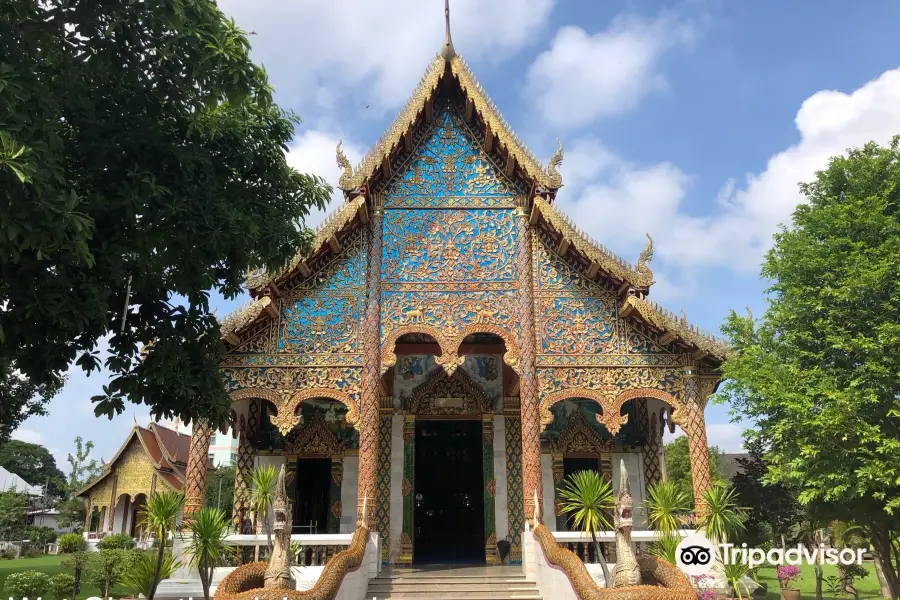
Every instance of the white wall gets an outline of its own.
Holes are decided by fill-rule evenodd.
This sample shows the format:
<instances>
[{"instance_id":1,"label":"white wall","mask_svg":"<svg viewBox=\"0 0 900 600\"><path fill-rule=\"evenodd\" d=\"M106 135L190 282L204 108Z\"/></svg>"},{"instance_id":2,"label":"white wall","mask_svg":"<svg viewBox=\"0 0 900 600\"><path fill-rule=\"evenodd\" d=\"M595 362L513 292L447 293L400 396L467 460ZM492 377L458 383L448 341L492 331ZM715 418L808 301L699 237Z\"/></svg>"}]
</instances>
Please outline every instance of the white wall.
<instances>
[{"instance_id":1,"label":"white wall","mask_svg":"<svg viewBox=\"0 0 900 600\"><path fill-rule=\"evenodd\" d=\"M542 486L543 504L541 512L541 517L544 523L550 531L557 531L554 507L554 486L552 464L552 456L549 454L541 454L541 468Z\"/></svg>"},{"instance_id":2,"label":"white wall","mask_svg":"<svg viewBox=\"0 0 900 600\"><path fill-rule=\"evenodd\" d=\"M341 489L341 496L342 510L339 533L352 533L356 530L357 510L358 468L359 461L358 456L345 456L343 460L343 477ZM377 498L368 498L368 504L374 508Z\"/></svg>"}]
</instances>

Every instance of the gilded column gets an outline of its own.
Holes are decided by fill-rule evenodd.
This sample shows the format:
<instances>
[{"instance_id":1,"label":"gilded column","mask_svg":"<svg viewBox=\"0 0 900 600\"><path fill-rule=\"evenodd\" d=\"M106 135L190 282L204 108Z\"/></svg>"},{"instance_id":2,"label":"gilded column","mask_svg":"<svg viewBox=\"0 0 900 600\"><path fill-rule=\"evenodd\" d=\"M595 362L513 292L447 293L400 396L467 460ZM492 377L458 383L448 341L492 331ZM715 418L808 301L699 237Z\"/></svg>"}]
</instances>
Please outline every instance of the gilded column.
<instances>
[{"instance_id":1,"label":"gilded column","mask_svg":"<svg viewBox=\"0 0 900 600\"><path fill-rule=\"evenodd\" d=\"M186 470L185 485L185 505L183 513L183 521L189 521L196 512L203 508L205 501L205 489L206 485L209 448L214 428L204 421L198 421L194 426L192 434Z\"/></svg>"},{"instance_id":2,"label":"gilded column","mask_svg":"<svg viewBox=\"0 0 900 600\"><path fill-rule=\"evenodd\" d=\"M90 532L91 521L92 513L93 508L90 496L84 499L85 504L86 514L84 526L84 532Z\"/></svg>"},{"instance_id":3,"label":"gilded column","mask_svg":"<svg viewBox=\"0 0 900 600\"><path fill-rule=\"evenodd\" d=\"M684 384L685 394L684 398L685 414L681 419L681 424L688 439L689 447L689 454L696 516L701 518L706 515L707 507L703 497L711 485L711 475L704 412L707 399L715 385L715 381L701 379L697 376L694 368L685 368L684 377Z\"/></svg>"},{"instance_id":4,"label":"gilded column","mask_svg":"<svg viewBox=\"0 0 900 600\"><path fill-rule=\"evenodd\" d=\"M483 414L482 419L483 442L482 447L484 492L483 503L485 534L485 552L486 564L491 565L499 564L499 558L497 550L497 541L495 515L496 482L494 471L494 453L493 448L494 431L493 414Z\"/></svg>"},{"instance_id":5,"label":"gilded column","mask_svg":"<svg viewBox=\"0 0 900 600\"><path fill-rule=\"evenodd\" d=\"M113 533L116 504L117 475L112 475L112 484L110 493L109 508L107 516L107 526L106 530L111 534Z\"/></svg>"},{"instance_id":6,"label":"gilded column","mask_svg":"<svg viewBox=\"0 0 900 600\"><path fill-rule=\"evenodd\" d=\"M253 455L253 439L255 438L259 421L259 402L253 398L249 403L247 416L241 415L238 422L238 432L239 436L237 457L235 467L234 492L234 501L232 519L233 525L238 532L242 532L244 521L248 518L250 509L250 478L252 474L254 460Z\"/></svg>"},{"instance_id":7,"label":"gilded column","mask_svg":"<svg viewBox=\"0 0 900 600\"><path fill-rule=\"evenodd\" d=\"M552 465L552 470L554 486L554 514L556 517L556 527L557 531L567 531L567 516L560 513L560 499L559 495L560 487L563 483L564 475L564 456L560 453L554 453L551 455Z\"/></svg>"},{"instance_id":8,"label":"gilded column","mask_svg":"<svg viewBox=\"0 0 900 600\"><path fill-rule=\"evenodd\" d=\"M343 454L338 454L331 457L331 482L329 494L329 512L326 533L339 533L340 529L340 519L342 511L341 496L341 491L343 476ZM375 507L374 503L369 506Z\"/></svg>"},{"instance_id":9,"label":"gilded column","mask_svg":"<svg viewBox=\"0 0 900 600\"><path fill-rule=\"evenodd\" d=\"M366 302L366 314L363 332L363 369L361 383L359 430L358 503L357 514L362 516L362 507L365 497L374 506L376 499L376 483L378 444L380 362L380 289L382 246L382 229L383 209L377 198L373 197L369 231ZM370 515L375 511L368 511Z\"/></svg>"},{"instance_id":10,"label":"gilded column","mask_svg":"<svg viewBox=\"0 0 900 600\"><path fill-rule=\"evenodd\" d=\"M517 231L516 258L518 285L518 317L520 329L519 350L520 407L522 450L523 498L526 521L533 518L535 497L542 504L542 495L540 453L540 429L538 388L536 364L532 254L532 238L526 206L520 205L516 210Z\"/></svg>"}]
</instances>

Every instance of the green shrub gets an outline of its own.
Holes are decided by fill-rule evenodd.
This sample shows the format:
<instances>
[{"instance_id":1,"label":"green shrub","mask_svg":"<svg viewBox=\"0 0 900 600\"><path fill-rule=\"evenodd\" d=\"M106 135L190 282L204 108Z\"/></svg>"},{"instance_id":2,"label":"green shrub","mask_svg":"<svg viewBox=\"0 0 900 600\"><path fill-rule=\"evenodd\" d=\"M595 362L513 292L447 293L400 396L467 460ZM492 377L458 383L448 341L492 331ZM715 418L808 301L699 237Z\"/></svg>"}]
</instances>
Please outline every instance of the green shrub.
<instances>
[{"instance_id":1,"label":"green shrub","mask_svg":"<svg viewBox=\"0 0 900 600\"><path fill-rule=\"evenodd\" d=\"M57 542L60 553L73 553L84 549L86 544L81 534L74 533L67 533L59 536Z\"/></svg>"},{"instance_id":2,"label":"green shrub","mask_svg":"<svg viewBox=\"0 0 900 600\"><path fill-rule=\"evenodd\" d=\"M52 543L58 538L55 532L52 528L44 526L30 526L26 528L25 535L30 542L40 544L42 545Z\"/></svg>"},{"instance_id":3,"label":"green shrub","mask_svg":"<svg viewBox=\"0 0 900 600\"><path fill-rule=\"evenodd\" d=\"M100 598L108 598L111 588L118 584L128 567L127 560L130 551L118 549L104 549L89 555L85 572L85 580L90 584L100 589Z\"/></svg>"},{"instance_id":4,"label":"green shrub","mask_svg":"<svg viewBox=\"0 0 900 600\"><path fill-rule=\"evenodd\" d=\"M16 600L26 598L35 599L39 597L46 597L50 589L50 577L48 574L36 571L22 571L9 574L5 581L4 590L4 596Z\"/></svg>"},{"instance_id":5,"label":"green shrub","mask_svg":"<svg viewBox=\"0 0 900 600\"><path fill-rule=\"evenodd\" d=\"M133 551L128 567L121 580L121 584L131 593L135 596L141 594L148 597L156 565L157 551ZM180 565L169 551L165 551L159 580L167 579L171 577Z\"/></svg>"},{"instance_id":6,"label":"green shrub","mask_svg":"<svg viewBox=\"0 0 900 600\"><path fill-rule=\"evenodd\" d=\"M59 573L51 577L50 581L49 592L51 600L64 600L75 597L74 588L75 590L75 578L72 574L66 573Z\"/></svg>"},{"instance_id":7,"label":"green shrub","mask_svg":"<svg viewBox=\"0 0 900 600\"><path fill-rule=\"evenodd\" d=\"M121 533L106 536L99 541L97 545L99 550L107 550L118 549L127 550L133 548L135 545L134 539L128 534Z\"/></svg>"}]
</instances>

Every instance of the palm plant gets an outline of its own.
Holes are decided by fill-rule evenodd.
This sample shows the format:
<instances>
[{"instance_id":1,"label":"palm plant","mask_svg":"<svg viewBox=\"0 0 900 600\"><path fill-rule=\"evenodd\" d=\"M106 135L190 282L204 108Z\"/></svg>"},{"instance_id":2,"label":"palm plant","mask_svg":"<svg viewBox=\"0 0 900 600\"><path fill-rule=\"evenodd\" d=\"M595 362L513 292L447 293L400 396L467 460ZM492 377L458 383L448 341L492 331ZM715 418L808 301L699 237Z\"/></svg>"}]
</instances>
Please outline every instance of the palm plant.
<instances>
[{"instance_id":1,"label":"palm plant","mask_svg":"<svg viewBox=\"0 0 900 600\"><path fill-rule=\"evenodd\" d=\"M151 552L138 551L134 559L130 561L121 581L122 585L135 597L142 595L149 599L153 580L156 575L157 557ZM159 575L160 580L170 578L182 564L174 558L171 552L165 552Z\"/></svg>"},{"instance_id":2,"label":"palm plant","mask_svg":"<svg viewBox=\"0 0 900 600\"><path fill-rule=\"evenodd\" d=\"M722 485L713 485L702 495L707 507L706 514L701 517L699 526L705 533L707 538L715 545L726 542L732 536L744 530L745 510L737 505L738 498L735 489Z\"/></svg>"},{"instance_id":3,"label":"palm plant","mask_svg":"<svg viewBox=\"0 0 900 600\"><path fill-rule=\"evenodd\" d=\"M614 507L614 499L610 482L603 478L595 471L579 471L568 476L563 482L559 492L561 502L560 513L572 516L573 525L579 529L590 533L595 549L595 554L603 572L607 587L612 580L595 533L602 528L611 530L612 526L607 517L608 511Z\"/></svg>"},{"instance_id":4,"label":"palm plant","mask_svg":"<svg viewBox=\"0 0 900 600\"><path fill-rule=\"evenodd\" d=\"M685 516L690 510L690 498L687 492L669 480L650 485L647 490L648 498L645 502L648 520L651 527L665 535L675 532L685 521Z\"/></svg>"},{"instance_id":5,"label":"palm plant","mask_svg":"<svg viewBox=\"0 0 900 600\"><path fill-rule=\"evenodd\" d=\"M223 542L229 530L229 521L224 512L217 508L203 508L194 515L188 526L191 536L188 553L191 557L191 564L198 569L205 600L209 600L210 596L209 589L214 568L220 564L232 553L232 549Z\"/></svg>"},{"instance_id":6,"label":"palm plant","mask_svg":"<svg viewBox=\"0 0 900 600\"><path fill-rule=\"evenodd\" d=\"M184 504L184 497L181 492L173 491L165 491L152 494L146 502L140 513L143 524L146 530L150 531L159 542L157 558L153 576L146 600L153 600L158 585L161 578L160 575L163 565L167 539L170 532L174 530L176 522Z\"/></svg>"},{"instance_id":7,"label":"palm plant","mask_svg":"<svg viewBox=\"0 0 900 600\"><path fill-rule=\"evenodd\" d=\"M751 593L747 585L744 580L750 573L750 569L747 564L739 561L728 561L727 563L721 562L719 566L726 581L734 592L736 598L740 600L751 598Z\"/></svg>"},{"instance_id":8,"label":"palm plant","mask_svg":"<svg viewBox=\"0 0 900 600\"><path fill-rule=\"evenodd\" d=\"M277 479L277 472L274 466L270 465L257 466L252 472L250 478L251 496L251 503L258 517L262 519L263 527L267 537L267 545L269 556L271 556L273 549L273 545L269 520L268 515L268 510L274 498L274 490Z\"/></svg>"}]
</instances>

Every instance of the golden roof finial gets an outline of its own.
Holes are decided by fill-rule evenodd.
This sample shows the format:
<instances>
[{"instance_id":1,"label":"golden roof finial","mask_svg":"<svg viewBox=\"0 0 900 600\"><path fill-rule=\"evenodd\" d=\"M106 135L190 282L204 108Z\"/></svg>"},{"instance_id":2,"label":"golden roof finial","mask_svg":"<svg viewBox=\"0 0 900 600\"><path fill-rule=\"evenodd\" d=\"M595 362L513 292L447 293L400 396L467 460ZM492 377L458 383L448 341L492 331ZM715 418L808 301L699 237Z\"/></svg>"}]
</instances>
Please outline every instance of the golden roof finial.
<instances>
[{"instance_id":1,"label":"golden roof finial","mask_svg":"<svg viewBox=\"0 0 900 600\"><path fill-rule=\"evenodd\" d=\"M452 41L450 25L450 17L449 0L445 0L445 27L446 29L445 38L441 54L445 60L449 61L456 56L456 53Z\"/></svg>"}]
</instances>

